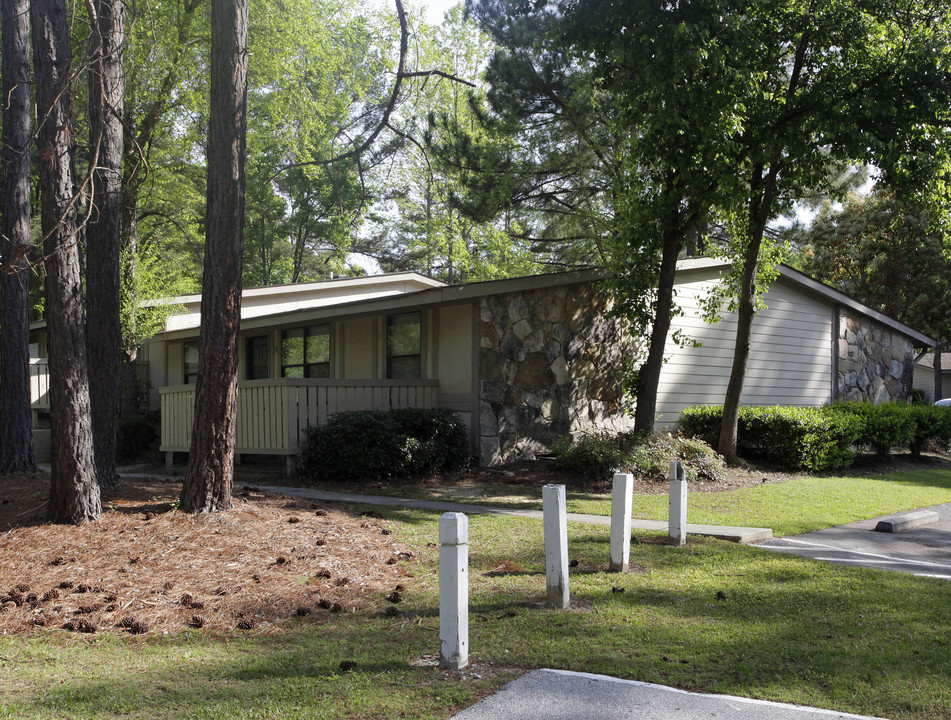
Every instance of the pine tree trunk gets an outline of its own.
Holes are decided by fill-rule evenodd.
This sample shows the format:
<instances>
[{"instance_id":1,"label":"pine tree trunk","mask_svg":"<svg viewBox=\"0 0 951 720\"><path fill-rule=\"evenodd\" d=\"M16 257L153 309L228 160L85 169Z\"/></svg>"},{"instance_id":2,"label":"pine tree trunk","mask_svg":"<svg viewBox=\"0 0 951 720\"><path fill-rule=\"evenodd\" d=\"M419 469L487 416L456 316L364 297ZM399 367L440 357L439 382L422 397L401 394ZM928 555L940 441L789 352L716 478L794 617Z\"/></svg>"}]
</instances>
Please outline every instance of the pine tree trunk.
<instances>
[{"instance_id":1,"label":"pine tree trunk","mask_svg":"<svg viewBox=\"0 0 951 720\"><path fill-rule=\"evenodd\" d=\"M181 510L193 513L213 512L230 509L232 505L231 490L233 476L236 411L238 338L242 284L247 86L248 0L212 0L211 104L209 133L206 231L198 373L191 449L181 499Z\"/></svg>"},{"instance_id":2,"label":"pine tree trunk","mask_svg":"<svg viewBox=\"0 0 951 720\"><path fill-rule=\"evenodd\" d=\"M647 358L640 370L634 426L635 430L648 433L653 433L657 402L657 394L660 376L663 366L667 335L670 329L673 311L673 291L676 273L676 263L682 247L683 233L673 229L665 232L657 292L657 298Z\"/></svg>"},{"instance_id":3,"label":"pine tree trunk","mask_svg":"<svg viewBox=\"0 0 951 720\"><path fill-rule=\"evenodd\" d=\"M125 37L123 0L91 0L90 5L96 16L91 18L90 45L90 65L88 74L90 135L93 143L92 154L97 159L93 174L93 211L86 229L87 246L87 333L89 360L89 377L97 475L101 487L114 487L118 485L116 470L116 450L118 434L120 346L120 252L123 207L122 199L124 86L123 54Z\"/></svg>"},{"instance_id":4,"label":"pine tree trunk","mask_svg":"<svg viewBox=\"0 0 951 720\"><path fill-rule=\"evenodd\" d=\"M97 518L101 512L100 490L95 478L89 399L87 362L74 187L70 51L66 9L63 0L33 0L31 10L37 110L40 124L37 136L39 175L42 198L42 222L49 350L52 475L48 517L52 521L78 524Z\"/></svg>"},{"instance_id":5,"label":"pine tree trunk","mask_svg":"<svg viewBox=\"0 0 951 720\"><path fill-rule=\"evenodd\" d=\"M31 134L29 0L0 0L0 15L2 19L2 70L3 130L0 163L2 167L2 205L0 209L0 237L2 241L2 269L0 273L0 290L2 294L2 315L0 319L0 473L32 472L36 470L32 425L31 388L29 373L29 261L27 252L30 244L30 150Z\"/></svg>"}]
</instances>

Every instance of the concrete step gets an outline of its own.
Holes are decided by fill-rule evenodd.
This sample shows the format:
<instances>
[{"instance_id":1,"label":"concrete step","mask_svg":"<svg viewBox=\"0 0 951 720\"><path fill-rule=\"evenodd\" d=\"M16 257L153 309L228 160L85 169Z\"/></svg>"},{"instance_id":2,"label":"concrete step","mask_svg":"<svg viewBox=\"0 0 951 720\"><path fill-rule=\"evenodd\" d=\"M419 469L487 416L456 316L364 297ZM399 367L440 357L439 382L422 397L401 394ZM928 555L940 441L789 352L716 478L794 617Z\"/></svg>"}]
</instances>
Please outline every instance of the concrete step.
<instances>
[{"instance_id":1,"label":"concrete step","mask_svg":"<svg viewBox=\"0 0 951 720\"><path fill-rule=\"evenodd\" d=\"M939 518L938 513L927 510L917 510L896 515L879 521L874 529L876 532L893 533L897 533L932 524L938 522Z\"/></svg>"}]
</instances>

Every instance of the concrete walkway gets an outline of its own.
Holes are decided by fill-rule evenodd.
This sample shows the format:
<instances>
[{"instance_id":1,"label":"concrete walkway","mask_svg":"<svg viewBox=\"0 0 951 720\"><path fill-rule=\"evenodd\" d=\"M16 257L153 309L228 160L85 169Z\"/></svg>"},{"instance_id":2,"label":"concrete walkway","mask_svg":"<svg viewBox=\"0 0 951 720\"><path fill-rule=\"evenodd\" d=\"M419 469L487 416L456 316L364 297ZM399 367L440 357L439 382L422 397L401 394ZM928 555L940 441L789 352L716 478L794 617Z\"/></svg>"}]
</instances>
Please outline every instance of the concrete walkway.
<instances>
[{"instance_id":1,"label":"concrete walkway","mask_svg":"<svg viewBox=\"0 0 951 720\"><path fill-rule=\"evenodd\" d=\"M852 714L732 696L694 693L664 686L591 674L552 670L535 670L510 683L493 695L453 716L457 720L710 720L881 720Z\"/></svg>"},{"instance_id":2,"label":"concrete walkway","mask_svg":"<svg viewBox=\"0 0 951 720\"><path fill-rule=\"evenodd\" d=\"M538 519L543 519L542 511L505 508L443 501L410 499L388 496L336 492L307 488L261 485L254 484L262 491L328 502L403 507L441 512L460 512L470 514L483 514L506 515ZM772 530L763 528L735 527L691 524L687 523L687 534L704 536L744 543L758 542L772 538ZM567 513L568 521L610 526L610 516L574 513ZM633 519L632 529L659 531L667 532L669 523L663 521Z\"/></svg>"},{"instance_id":3,"label":"concrete walkway","mask_svg":"<svg viewBox=\"0 0 951 720\"><path fill-rule=\"evenodd\" d=\"M389 496L339 492L307 488L272 485L236 480L236 485L251 486L266 492L327 502L376 505L391 507L403 507L440 512L460 512L468 514L484 514L507 515L538 519L543 519L541 510L527 510L444 501L411 499ZM747 544L761 542L773 538L772 530L767 528L737 527L695 524L687 523L686 534L709 537ZM176 482L182 481L182 475L166 475L144 472L136 465L118 469L121 477L140 478L152 478ZM632 518L632 530L668 532L668 522ZM610 526L610 516L576 513L567 513L568 521Z\"/></svg>"}]
</instances>

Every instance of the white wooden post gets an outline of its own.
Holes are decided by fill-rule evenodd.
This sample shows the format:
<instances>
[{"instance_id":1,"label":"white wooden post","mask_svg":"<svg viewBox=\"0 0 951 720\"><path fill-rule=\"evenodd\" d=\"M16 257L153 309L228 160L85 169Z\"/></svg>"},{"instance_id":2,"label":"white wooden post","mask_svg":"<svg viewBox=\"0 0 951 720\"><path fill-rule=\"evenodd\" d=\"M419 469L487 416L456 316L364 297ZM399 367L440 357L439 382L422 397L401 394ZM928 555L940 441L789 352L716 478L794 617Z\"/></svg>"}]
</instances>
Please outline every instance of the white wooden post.
<instances>
[{"instance_id":1,"label":"white wooden post","mask_svg":"<svg viewBox=\"0 0 951 720\"><path fill-rule=\"evenodd\" d=\"M439 553L440 623L440 668L457 670L468 666L468 517L461 513L444 513L439 520L439 531L440 549Z\"/></svg>"},{"instance_id":2,"label":"white wooden post","mask_svg":"<svg viewBox=\"0 0 951 720\"><path fill-rule=\"evenodd\" d=\"M543 490L543 516L546 568L547 600L549 607L564 609L570 606L568 567L566 492L564 485L544 485Z\"/></svg>"},{"instance_id":3,"label":"white wooden post","mask_svg":"<svg viewBox=\"0 0 951 720\"><path fill-rule=\"evenodd\" d=\"M631 515L633 488L633 474L614 474L612 493L612 503L610 549L610 571L621 572L628 570L629 566L631 531Z\"/></svg>"},{"instance_id":4,"label":"white wooden post","mask_svg":"<svg viewBox=\"0 0 951 720\"><path fill-rule=\"evenodd\" d=\"M669 477L670 481L669 488L669 545L683 546L686 542L687 508L687 484L683 467L679 461L671 461Z\"/></svg>"}]
</instances>

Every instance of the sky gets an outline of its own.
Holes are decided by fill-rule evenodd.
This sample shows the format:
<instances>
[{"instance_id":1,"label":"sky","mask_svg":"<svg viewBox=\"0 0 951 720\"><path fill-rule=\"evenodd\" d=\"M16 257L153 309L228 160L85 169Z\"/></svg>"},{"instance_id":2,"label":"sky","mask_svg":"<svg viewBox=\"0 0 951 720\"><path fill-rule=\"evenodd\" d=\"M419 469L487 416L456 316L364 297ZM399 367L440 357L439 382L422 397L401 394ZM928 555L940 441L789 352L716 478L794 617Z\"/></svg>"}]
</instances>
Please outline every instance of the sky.
<instances>
[{"instance_id":1,"label":"sky","mask_svg":"<svg viewBox=\"0 0 951 720\"><path fill-rule=\"evenodd\" d=\"M439 24L442 20L444 13L451 7L461 0L427 0L429 1L421 3L426 7L427 19L430 24Z\"/></svg>"}]
</instances>

